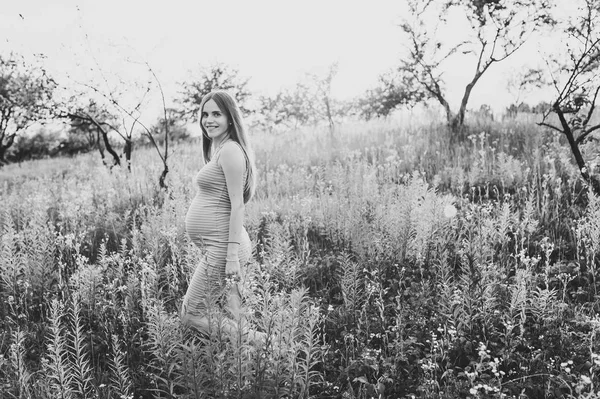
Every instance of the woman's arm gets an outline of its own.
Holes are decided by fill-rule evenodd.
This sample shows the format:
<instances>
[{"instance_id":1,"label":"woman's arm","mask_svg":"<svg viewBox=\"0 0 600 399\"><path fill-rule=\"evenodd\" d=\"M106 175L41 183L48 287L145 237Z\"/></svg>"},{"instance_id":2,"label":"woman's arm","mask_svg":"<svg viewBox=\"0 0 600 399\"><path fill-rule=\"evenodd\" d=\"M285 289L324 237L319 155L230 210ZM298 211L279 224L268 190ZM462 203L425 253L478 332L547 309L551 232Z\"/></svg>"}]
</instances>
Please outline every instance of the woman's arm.
<instances>
[{"instance_id":1,"label":"woman's arm","mask_svg":"<svg viewBox=\"0 0 600 399\"><path fill-rule=\"evenodd\" d=\"M245 206L243 200L243 178L246 172L246 165L244 153L239 146L234 143L227 143L223 147L218 161L224 173L231 206L228 244L227 255L227 259L239 261L238 255L239 245L242 235ZM239 272L239 263L237 263L237 271L233 265L228 265L227 272ZM234 270L231 270L232 266Z\"/></svg>"}]
</instances>

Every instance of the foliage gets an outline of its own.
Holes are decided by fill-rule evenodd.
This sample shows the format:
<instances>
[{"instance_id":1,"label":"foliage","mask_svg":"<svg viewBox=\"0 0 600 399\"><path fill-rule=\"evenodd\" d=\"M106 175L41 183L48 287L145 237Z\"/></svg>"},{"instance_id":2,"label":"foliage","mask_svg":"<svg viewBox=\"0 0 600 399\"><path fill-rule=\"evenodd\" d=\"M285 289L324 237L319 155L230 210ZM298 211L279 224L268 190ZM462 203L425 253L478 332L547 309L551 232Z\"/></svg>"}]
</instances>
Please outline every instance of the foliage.
<instances>
[{"instance_id":1,"label":"foliage","mask_svg":"<svg viewBox=\"0 0 600 399\"><path fill-rule=\"evenodd\" d=\"M260 97L260 109L263 120L262 124L268 127L273 127L282 124L288 127L292 127L297 128L303 125L307 125L315 122L314 103L314 97L309 86L303 82L298 82L293 89L285 89L276 94L274 98L264 96Z\"/></svg>"},{"instance_id":2,"label":"foliage","mask_svg":"<svg viewBox=\"0 0 600 399\"><path fill-rule=\"evenodd\" d=\"M203 337L181 327L178 312L189 278L203 253L188 240L182 223L195 190L189 181L198 168L197 148L186 143L175 144L168 192L162 191L152 177L161 166L150 149L142 149L128 179L122 169L107 170L89 153L64 160L62 169L50 170L52 159L27 163L32 176L17 176L18 165L8 165L4 173L15 173L0 188L3 209L0 222L0 384L9 397L186 398L333 398L586 397L598 396L600 361L598 306L599 199L582 187L578 171L560 139L516 122L495 123L451 149L450 132L439 126L411 126L403 130L390 123L374 121L360 126L343 126L335 147L316 129L281 134L275 142L269 134L254 133L261 180L255 200L247 205L247 229L256 247L254 260L245 268L242 283L244 310L236 323L266 331L269 339L261 346L251 345L243 334L229 336L219 329L219 313L214 313L212 334Z\"/></svg>"},{"instance_id":3,"label":"foliage","mask_svg":"<svg viewBox=\"0 0 600 399\"><path fill-rule=\"evenodd\" d=\"M35 64L29 64L19 55L12 53L8 55L0 55L0 166L5 163L8 149L13 145L18 134L25 130L35 122L45 119L49 114L51 97L56 84L43 68Z\"/></svg>"},{"instance_id":4,"label":"foliage","mask_svg":"<svg viewBox=\"0 0 600 399\"><path fill-rule=\"evenodd\" d=\"M173 142L179 142L189 140L191 136L189 130L179 118L179 112L173 108L167 108L167 119L166 121L168 128L169 139ZM159 117L153 126L150 127L150 134L154 137L157 144L162 145L164 144L165 125L165 117ZM140 142L144 144L150 142L145 134L144 136L140 137Z\"/></svg>"},{"instance_id":5,"label":"foliage","mask_svg":"<svg viewBox=\"0 0 600 399\"><path fill-rule=\"evenodd\" d=\"M252 113L248 107L247 102L251 94L247 87L249 79L241 77L238 70L223 64L215 64L208 67L200 68L189 81L182 82L180 95L177 101L181 108L181 117L187 120L196 120L200 111L199 107L204 96L214 90L224 90L229 92L235 99L244 115L248 115Z\"/></svg>"},{"instance_id":6,"label":"foliage","mask_svg":"<svg viewBox=\"0 0 600 399\"><path fill-rule=\"evenodd\" d=\"M367 91L365 95L357 100L356 106L361 117L367 120L376 117L388 117L392 111L403 105L411 106L425 100L427 96L427 92L410 91L406 88L415 86L414 78L406 74L400 75L394 72L390 72L379 76L378 86Z\"/></svg>"},{"instance_id":7,"label":"foliage","mask_svg":"<svg viewBox=\"0 0 600 399\"><path fill-rule=\"evenodd\" d=\"M42 127L34 133L24 134L18 136L8 154L7 160L11 162L21 162L29 160L46 158L47 157L54 156L62 149L60 133L54 131L50 131L46 128Z\"/></svg>"},{"instance_id":8,"label":"foliage","mask_svg":"<svg viewBox=\"0 0 600 399\"><path fill-rule=\"evenodd\" d=\"M308 73L290 89L284 89L278 92L275 97L259 96L260 110L260 117L259 124L272 131L274 127L281 125L290 128L297 129L301 126L310 125L316 126L322 121L326 121L328 125L330 134L334 133L337 120L349 114L349 105L333 97L331 93L333 80L337 74L338 65L334 62L323 73Z\"/></svg>"}]
</instances>

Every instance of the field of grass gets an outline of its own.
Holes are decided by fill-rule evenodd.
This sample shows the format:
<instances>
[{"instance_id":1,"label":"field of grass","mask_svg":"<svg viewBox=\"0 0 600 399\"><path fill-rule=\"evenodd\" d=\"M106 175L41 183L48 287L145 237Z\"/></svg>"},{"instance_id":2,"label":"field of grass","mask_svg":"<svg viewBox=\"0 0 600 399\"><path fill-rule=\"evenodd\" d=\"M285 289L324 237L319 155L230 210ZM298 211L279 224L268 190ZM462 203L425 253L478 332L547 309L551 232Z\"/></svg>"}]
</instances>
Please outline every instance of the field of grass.
<instances>
[{"instance_id":1,"label":"field of grass","mask_svg":"<svg viewBox=\"0 0 600 399\"><path fill-rule=\"evenodd\" d=\"M253 133L260 179L256 197L247 207L246 227L255 245L254 261L246 267L243 282L246 316L237 323L249 323L268 333L269 340L257 348L242 336L230 338L218 329L219 312L213 312L214 330L210 337L200 337L180 326L178 312L188 281L201 254L186 236L182 223L195 190L191 180L202 163L199 140L173 146L166 194L157 187L162 165L150 149L134 150L132 171L104 168L96 154L10 165L0 171L0 398L482 398L600 398L600 303L597 265L600 248L600 202L582 184L568 150L559 137L520 121L475 126L465 140L452 143L444 127L410 121L356 123L339 126L334 138L325 131L311 129L275 135Z\"/></svg>"}]
</instances>

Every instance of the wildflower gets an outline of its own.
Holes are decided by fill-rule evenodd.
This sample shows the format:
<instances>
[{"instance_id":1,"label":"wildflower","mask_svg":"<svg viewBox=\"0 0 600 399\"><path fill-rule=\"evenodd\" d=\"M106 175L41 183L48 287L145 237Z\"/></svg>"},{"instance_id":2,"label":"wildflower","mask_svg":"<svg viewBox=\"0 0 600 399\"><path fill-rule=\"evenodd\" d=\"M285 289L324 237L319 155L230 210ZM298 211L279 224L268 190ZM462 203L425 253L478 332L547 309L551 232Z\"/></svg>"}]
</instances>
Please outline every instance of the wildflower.
<instances>
[{"instance_id":1,"label":"wildflower","mask_svg":"<svg viewBox=\"0 0 600 399\"><path fill-rule=\"evenodd\" d=\"M447 218L452 218L456 216L457 214L457 210L455 206L451 204L447 204L444 208L444 216Z\"/></svg>"},{"instance_id":2,"label":"wildflower","mask_svg":"<svg viewBox=\"0 0 600 399\"><path fill-rule=\"evenodd\" d=\"M581 380L584 384L588 385L592 383L591 379L587 376L585 375L581 375Z\"/></svg>"}]
</instances>

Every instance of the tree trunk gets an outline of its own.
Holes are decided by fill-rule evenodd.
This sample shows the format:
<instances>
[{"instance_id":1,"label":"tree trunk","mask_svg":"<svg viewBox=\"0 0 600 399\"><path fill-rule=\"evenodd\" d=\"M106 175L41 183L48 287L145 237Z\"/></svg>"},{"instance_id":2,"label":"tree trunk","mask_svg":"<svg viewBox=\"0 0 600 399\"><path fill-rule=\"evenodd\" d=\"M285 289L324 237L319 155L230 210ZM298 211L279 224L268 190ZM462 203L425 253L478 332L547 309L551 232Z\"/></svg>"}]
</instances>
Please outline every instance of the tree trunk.
<instances>
[{"instance_id":1,"label":"tree trunk","mask_svg":"<svg viewBox=\"0 0 600 399\"><path fill-rule=\"evenodd\" d=\"M126 161L128 171L131 171L131 156L133 147L133 143L131 139L126 139L125 142L124 149L124 153Z\"/></svg>"},{"instance_id":2,"label":"tree trunk","mask_svg":"<svg viewBox=\"0 0 600 399\"><path fill-rule=\"evenodd\" d=\"M326 106L326 112L328 120L330 133L333 138L334 132L334 128L335 128L332 114L331 109L330 101L328 97L327 96L323 98Z\"/></svg>"},{"instance_id":3,"label":"tree trunk","mask_svg":"<svg viewBox=\"0 0 600 399\"><path fill-rule=\"evenodd\" d=\"M555 102L553 108L559 118L563 131L563 132L567 138L569 145L578 167L583 178L591 187L593 191L596 195L600 195L600 181L589 173L584 159L582 155L571 128L569 125L559 104Z\"/></svg>"},{"instance_id":4,"label":"tree trunk","mask_svg":"<svg viewBox=\"0 0 600 399\"><path fill-rule=\"evenodd\" d=\"M100 130L106 150L112 155L113 159L113 166L115 165L121 165L119 155L115 152L110 143L108 140L107 134L102 128L98 126Z\"/></svg>"},{"instance_id":5,"label":"tree trunk","mask_svg":"<svg viewBox=\"0 0 600 399\"><path fill-rule=\"evenodd\" d=\"M0 139L0 167L7 164L6 155L8 151L8 150L14 143L14 141L16 136L15 132L11 135L5 136L7 135L3 134ZM3 139L6 138L6 140Z\"/></svg>"},{"instance_id":6,"label":"tree trunk","mask_svg":"<svg viewBox=\"0 0 600 399\"><path fill-rule=\"evenodd\" d=\"M466 85L465 90L458 113L455 115L450 124L451 129L454 134L458 134L462 133L463 128L464 124L466 111L469 99L472 91L474 87L480 78L487 69L487 66L481 71L477 71L471 82Z\"/></svg>"},{"instance_id":7,"label":"tree trunk","mask_svg":"<svg viewBox=\"0 0 600 399\"><path fill-rule=\"evenodd\" d=\"M103 165L106 165L106 163L104 151L101 143L100 142L100 131L96 132L96 141L94 145L96 146L100 154L102 161Z\"/></svg>"},{"instance_id":8,"label":"tree trunk","mask_svg":"<svg viewBox=\"0 0 600 399\"><path fill-rule=\"evenodd\" d=\"M166 190L167 188L167 186L165 182L167 174L168 174L169 170L169 169L166 163L164 163L164 167L162 172L159 178L159 185L161 188Z\"/></svg>"},{"instance_id":9,"label":"tree trunk","mask_svg":"<svg viewBox=\"0 0 600 399\"><path fill-rule=\"evenodd\" d=\"M453 114L450 108L450 105L441 93L441 92L434 91L430 91L442 106L443 107L446 114L446 118L449 125L452 123L453 118Z\"/></svg>"},{"instance_id":10,"label":"tree trunk","mask_svg":"<svg viewBox=\"0 0 600 399\"><path fill-rule=\"evenodd\" d=\"M467 85L465 89L465 93L464 93L458 113L454 117L451 125L453 133L458 133L462 128L464 124L466 109L471 92L474 86L473 82Z\"/></svg>"},{"instance_id":11,"label":"tree trunk","mask_svg":"<svg viewBox=\"0 0 600 399\"><path fill-rule=\"evenodd\" d=\"M8 147L1 144L0 145L0 168L6 164L7 163L5 158Z\"/></svg>"}]
</instances>

